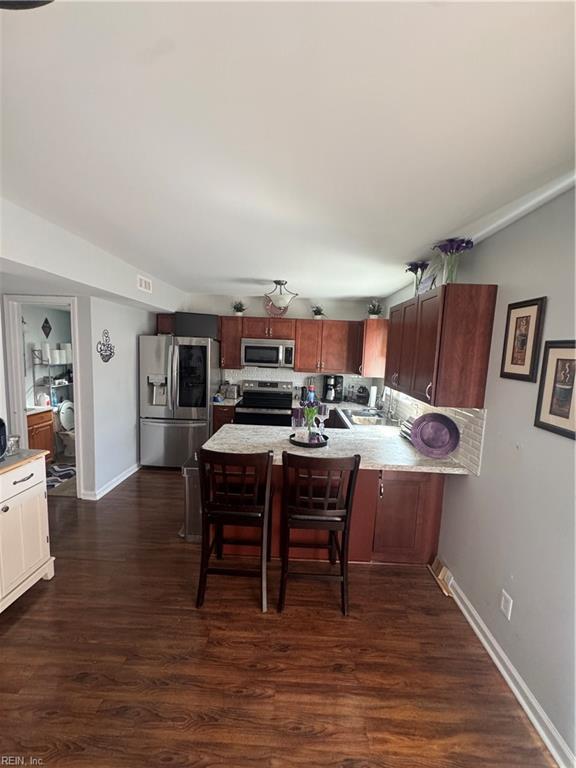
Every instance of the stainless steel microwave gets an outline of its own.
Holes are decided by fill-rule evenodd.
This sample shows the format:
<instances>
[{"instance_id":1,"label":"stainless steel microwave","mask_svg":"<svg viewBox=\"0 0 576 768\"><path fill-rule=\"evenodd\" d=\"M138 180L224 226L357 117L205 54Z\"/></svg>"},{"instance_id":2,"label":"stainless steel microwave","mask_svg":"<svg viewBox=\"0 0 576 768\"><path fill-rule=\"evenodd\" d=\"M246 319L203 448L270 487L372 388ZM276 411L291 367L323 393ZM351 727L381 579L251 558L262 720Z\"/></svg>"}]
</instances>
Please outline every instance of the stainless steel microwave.
<instances>
[{"instance_id":1,"label":"stainless steel microwave","mask_svg":"<svg viewBox=\"0 0 576 768\"><path fill-rule=\"evenodd\" d=\"M294 368L294 356L295 342L291 340L247 339L241 339L241 356L242 366L247 367Z\"/></svg>"}]
</instances>

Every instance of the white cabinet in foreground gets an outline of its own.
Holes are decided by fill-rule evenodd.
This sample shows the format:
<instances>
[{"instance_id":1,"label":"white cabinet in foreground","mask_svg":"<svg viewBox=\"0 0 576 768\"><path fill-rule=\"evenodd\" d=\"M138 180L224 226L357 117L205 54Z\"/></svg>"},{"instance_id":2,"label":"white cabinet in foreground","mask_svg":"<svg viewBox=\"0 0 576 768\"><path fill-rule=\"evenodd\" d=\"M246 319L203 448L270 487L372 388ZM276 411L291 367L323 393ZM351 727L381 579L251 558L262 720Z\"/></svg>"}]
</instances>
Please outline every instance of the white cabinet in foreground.
<instances>
[{"instance_id":1,"label":"white cabinet in foreground","mask_svg":"<svg viewBox=\"0 0 576 768\"><path fill-rule=\"evenodd\" d=\"M54 576L54 559L50 554L44 454L38 458L18 464L12 468L8 465L4 468L0 477L0 612L8 606L41 578L50 579Z\"/></svg>"}]
</instances>

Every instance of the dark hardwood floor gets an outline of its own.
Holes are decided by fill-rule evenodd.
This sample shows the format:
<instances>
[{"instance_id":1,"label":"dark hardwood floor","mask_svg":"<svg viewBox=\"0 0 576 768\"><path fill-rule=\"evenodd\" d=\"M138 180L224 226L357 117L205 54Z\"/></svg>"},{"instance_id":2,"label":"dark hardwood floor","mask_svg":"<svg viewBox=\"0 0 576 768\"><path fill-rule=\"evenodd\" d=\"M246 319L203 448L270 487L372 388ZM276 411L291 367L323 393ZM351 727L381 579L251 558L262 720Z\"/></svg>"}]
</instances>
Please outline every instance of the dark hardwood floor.
<instances>
[{"instance_id":1,"label":"dark hardwood floor","mask_svg":"<svg viewBox=\"0 0 576 768\"><path fill-rule=\"evenodd\" d=\"M50 582L41 582L0 615L0 754L38 758L44 765L99 768L194 766L198 768L275 768L340 766L344 768L540 768L554 765L529 722L455 604L443 596L424 567L351 566L349 618L341 616L337 583L291 580L284 614L259 612L258 579L209 578L204 609L194 610L198 546L185 544L176 536L183 514L183 482L178 472L140 471L97 503L50 497L51 536L57 576ZM275 605L279 564L272 562L270 600Z\"/></svg>"}]
</instances>

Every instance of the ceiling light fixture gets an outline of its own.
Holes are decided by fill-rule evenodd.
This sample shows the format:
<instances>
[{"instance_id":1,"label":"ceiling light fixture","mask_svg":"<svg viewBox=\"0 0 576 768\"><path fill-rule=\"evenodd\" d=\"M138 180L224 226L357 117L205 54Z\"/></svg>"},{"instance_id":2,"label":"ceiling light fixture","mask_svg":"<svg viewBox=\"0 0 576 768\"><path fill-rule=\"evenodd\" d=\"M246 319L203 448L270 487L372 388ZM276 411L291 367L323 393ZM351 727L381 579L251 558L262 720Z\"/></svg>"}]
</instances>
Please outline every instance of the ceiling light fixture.
<instances>
[{"instance_id":1,"label":"ceiling light fixture","mask_svg":"<svg viewBox=\"0 0 576 768\"><path fill-rule=\"evenodd\" d=\"M54 0L0 0L0 9L7 10L28 10L38 8L51 3Z\"/></svg>"},{"instance_id":2,"label":"ceiling light fixture","mask_svg":"<svg viewBox=\"0 0 576 768\"><path fill-rule=\"evenodd\" d=\"M264 293L264 300L265 308L268 314L274 316L281 316L286 313L291 302L298 294L286 289L287 281L283 280L274 280L274 289L268 293Z\"/></svg>"}]
</instances>

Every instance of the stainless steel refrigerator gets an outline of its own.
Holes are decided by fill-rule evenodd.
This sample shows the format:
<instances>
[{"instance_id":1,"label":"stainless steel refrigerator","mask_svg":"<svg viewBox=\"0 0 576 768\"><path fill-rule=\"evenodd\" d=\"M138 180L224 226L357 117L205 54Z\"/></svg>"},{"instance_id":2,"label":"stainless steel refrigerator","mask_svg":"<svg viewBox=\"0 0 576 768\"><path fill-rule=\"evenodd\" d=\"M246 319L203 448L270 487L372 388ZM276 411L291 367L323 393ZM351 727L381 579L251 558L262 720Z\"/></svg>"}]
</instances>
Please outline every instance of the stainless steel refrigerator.
<instances>
[{"instance_id":1,"label":"stainless steel refrigerator","mask_svg":"<svg viewBox=\"0 0 576 768\"><path fill-rule=\"evenodd\" d=\"M160 335L156 336L140 336L139 341L140 414L140 464L147 466L181 467L210 436L212 419L212 400L220 384L219 353L219 342L209 338L186 338Z\"/></svg>"}]
</instances>

